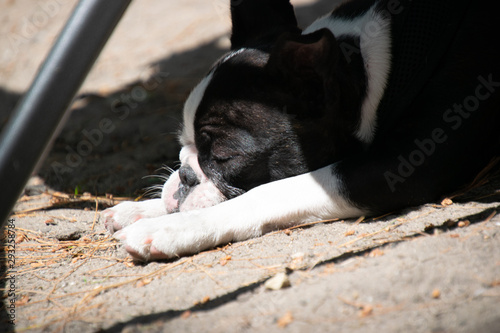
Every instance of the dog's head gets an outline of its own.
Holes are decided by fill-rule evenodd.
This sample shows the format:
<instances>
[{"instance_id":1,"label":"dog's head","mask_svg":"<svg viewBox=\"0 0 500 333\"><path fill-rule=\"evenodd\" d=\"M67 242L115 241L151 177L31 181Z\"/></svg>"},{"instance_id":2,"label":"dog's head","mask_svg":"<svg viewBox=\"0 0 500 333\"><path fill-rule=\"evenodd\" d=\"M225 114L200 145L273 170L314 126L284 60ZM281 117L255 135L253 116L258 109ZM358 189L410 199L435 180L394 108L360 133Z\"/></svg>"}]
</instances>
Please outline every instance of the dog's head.
<instances>
[{"instance_id":1,"label":"dog's head","mask_svg":"<svg viewBox=\"0 0 500 333\"><path fill-rule=\"evenodd\" d=\"M183 125L180 141L182 148L180 154L181 168L171 175L164 187L162 195L168 212L183 211L207 207L235 197L259 185L310 171L329 164L345 156L349 150L356 149L360 144L353 134L359 114L344 111L357 109L360 101L356 100L358 83L351 82L339 56L339 47L334 35L325 29L306 35L301 35L287 1L282 1L282 9L275 7L279 1L258 0L254 1L244 1L232 8L233 28L232 42L233 50L214 65L207 76L196 86L185 103ZM247 24L236 18L257 13L255 17L264 11L268 4L274 4L268 10L275 15L268 18L277 24L263 20L260 24L261 30L252 20Z\"/></svg>"}]
</instances>

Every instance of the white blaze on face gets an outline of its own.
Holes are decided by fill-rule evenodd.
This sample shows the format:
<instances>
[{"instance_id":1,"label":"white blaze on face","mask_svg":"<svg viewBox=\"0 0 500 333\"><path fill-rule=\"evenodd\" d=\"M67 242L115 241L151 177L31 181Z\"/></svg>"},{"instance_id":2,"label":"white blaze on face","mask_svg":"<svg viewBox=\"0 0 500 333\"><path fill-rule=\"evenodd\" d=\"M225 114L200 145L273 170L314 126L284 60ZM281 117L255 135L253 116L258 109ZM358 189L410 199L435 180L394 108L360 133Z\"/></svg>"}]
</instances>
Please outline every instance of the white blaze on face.
<instances>
[{"instance_id":1,"label":"white blaze on face","mask_svg":"<svg viewBox=\"0 0 500 333\"><path fill-rule=\"evenodd\" d=\"M189 96L184 105L183 114L183 122L184 126L181 134L179 140L182 146L194 145L194 121L197 110L202 100L205 93L206 89L210 83L213 77L213 73L218 69L214 68L206 77L201 80L199 84L195 87ZM243 48L229 53L220 61L219 65L242 53L249 49Z\"/></svg>"},{"instance_id":2,"label":"white blaze on face","mask_svg":"<svg viewBox=\"0 0 500 333\"><path fill-rule=\"evenodd\" d=\"M197 109L204 95L206 89L212 78L212 72L193 89L185 104L183 112L183 129L179 139L183 147L180 152L179 158L181 162L181 166L190 166L195 173L199 183L190 191L188 195L179 207L179 202L174 196L182 184L179 175L179 170L173 173L164 185L162 193L162 197L168 213L178 211L185 211L204 208L212 206L226 200L223 194L217 188L213 182L204 174L199 165L198 160L198 152L195 146L195 141L194 122Z\"/></svg>"},{"instance_id":3,"label":"white blaze on face","mask_svg":"<svg viewBox=\"0 0 500 333\"><path fill-rule=\"evenodd\" d=\"M194 130L194 121L197 110L199 106L204 95L206 89L212 79L213 74L210 73L196 86L190 94L184 105L183 114L183 129L181 134L179 140L182 146L194 145L194 139L195 135Z\"/></svg>"}]
</instances>

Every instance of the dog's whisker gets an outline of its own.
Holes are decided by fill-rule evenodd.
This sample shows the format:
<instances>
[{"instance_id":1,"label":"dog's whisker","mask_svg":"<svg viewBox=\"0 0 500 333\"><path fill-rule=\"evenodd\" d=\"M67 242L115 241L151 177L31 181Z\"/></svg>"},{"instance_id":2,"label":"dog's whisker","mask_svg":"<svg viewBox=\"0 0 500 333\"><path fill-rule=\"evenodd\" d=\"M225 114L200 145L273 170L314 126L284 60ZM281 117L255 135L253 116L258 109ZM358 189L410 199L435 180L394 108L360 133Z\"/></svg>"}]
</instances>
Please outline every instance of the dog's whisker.
<instances>
[{"instance_id":1,"label":"dog's whisker","mask_svg":"<svg viewBox=\"0 0 500 333\"><path fill-rule=\"evenodd\" d=\"M159 170L159 171L162 170L163 170L169 173L170 174L174 173L175 171L176 170L170 167L165 165L166 166L162 166ZM177 167L177 164L176 165Z\"/></svg>"},{"instance_id":2,"label":"dog's whisker","mask_svg":"<svg viewBox=\"0 0 500 333\"><path fill-rule=\"evenodd\" d=\"M157 175L153 174L154 175L146 175L142 177L142 179L153 178L157 178L161 175Z\"/></svg>"},{"instance_id":3,"label":"dog's whisker","mask_svg":"<svg viewBox=\"0 0 500 333\"><path fill-rule=\"evenodd\" d=\"M156 198L161 197L161 192L163 188L163 186L159 185L154 185L150 186L145 189L144 196L147 196L152 198Z\"/></svg>"},{"instance_id":4,"label":"dog's whisker","mask_svg":"<svg viewBox=\"0 0 500 333\"><path fill-rule=\"evenodd\" d=\"M167 174L156 174L143 176L142 179L154 179L158 180L159 184L154 184L145 188L144 191L144 196L146 196L152 198L157 198L161 197L161 194L163 190L164 184L170 177L175 171L171 168L167 166L162 166L162 167L157 170L157 171L164 170L169 173Z\"/></svg>"}]
</instances>

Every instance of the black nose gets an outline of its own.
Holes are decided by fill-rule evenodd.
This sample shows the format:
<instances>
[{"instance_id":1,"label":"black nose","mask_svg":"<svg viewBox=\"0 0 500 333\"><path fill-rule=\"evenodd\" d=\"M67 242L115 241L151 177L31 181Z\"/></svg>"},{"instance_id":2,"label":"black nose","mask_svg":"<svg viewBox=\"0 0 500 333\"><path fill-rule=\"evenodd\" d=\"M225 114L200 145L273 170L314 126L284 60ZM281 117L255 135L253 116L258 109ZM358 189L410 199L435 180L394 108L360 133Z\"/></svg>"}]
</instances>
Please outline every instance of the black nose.
<instances>
[{"instance_id":1,"label":"black nose","mask_svg":"<svg viewBox=\"0 0 500 333\"><path fill-rule=\"evenodd\" d=\"M189 166L182 166L179 170L179 175L182 186L183 185L189 188L189 187L193 187L199 184L200 182L196 174L193 169Z\"/></svg>"}]
</instances>

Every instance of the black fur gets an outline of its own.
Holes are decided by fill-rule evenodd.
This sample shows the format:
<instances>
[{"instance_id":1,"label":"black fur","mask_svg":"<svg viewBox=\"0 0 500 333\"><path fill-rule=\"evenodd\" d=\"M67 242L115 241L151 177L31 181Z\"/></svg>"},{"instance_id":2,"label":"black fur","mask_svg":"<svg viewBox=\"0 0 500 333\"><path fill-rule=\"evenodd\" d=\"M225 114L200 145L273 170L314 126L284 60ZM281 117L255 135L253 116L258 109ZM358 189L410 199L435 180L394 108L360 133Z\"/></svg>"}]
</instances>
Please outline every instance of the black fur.
<instances>
[{"instance_id":1,"label":"black fur","mask_svg":"<svg viewBox=\"0 0 500 333\"><path fill-rule=\"evenodd\" d=\"M261 45L271 43L281 34L285 32L289 32L300 33L292 6L288 0L275 0L271 1L265 0L231 0L231 14L233 27L231 38L232 49L237 49L246 46L251 46L258 47Z\"/></svg>"},{"instance_id":2,"label":"black fur","mask_svg":"<svg viewBox=\"0 0 500 333\"><path fill-rule=\"evenodd\" d=\"M389 89L397 91L405 97L392 97L389 103L383 103L379 108L379 118L381 122L375 141L368 151L343 161L337 167L336 172L341 175L346 185L345 193L352 202L376 212L383 212L434 201L472 181L494 156L499 154L500 138L500 54L497 44L499 30L492 4L487 1L470 1L466 2L447 1L447 7L453 12L460 8L467 10L450 17L447 26L453 32L441 30L439 34L446 39L432 44L428 51L427 59L418 64L410 63L407 68L414 68L414 79L406 85L406 90L401 91L394 77L389 78ZM453 111L455 106L474 100L477 88L490 78L493 82L491 88L479 88L482 93L490 93L489 97L480 101L475 110L467 113L467 119ZM405 29L413 30L411 20L402 20L392 29L400 29L392 34L398 36L395 42L404 43ZM411 50L405 49L405 45L396 44L392 47L397 50L395 57L401 57ZM391 92L386 90L386 99ZM395 58L392 63L401 61ZM425 157L420 162L419 156ZM408 7L410 11L416 8Z\"/></svg>"},{"instance_id":3,"label":"black fur","mask_svg":"<svg viewBox=\"0 0 500 333\"><path fill-rule=\"evenodd\" d=\"M450 8L450 19L444 24L435 20L446 20L447 12L436 13L435 0L412 1L400 0L400 11L392 13L392 69L387 88L378 111L378 130L372 144L367 148L352 134L359 124L361 105L367 93L367 75L361 54L351 54L348 61L340 51L339 43L360 44L357 37L347 35L338 38L325 29L306 35L301 35L290 2L283 0L241 0L232 2L231 9L233 24L232 49L250 48L218 63L212 70L213 77L196 114L195 123L196 143L200 165L207 176L213 179L226 197L231 198L262 184L314 170L336 162L333 172L343 180L345 196L354 204L374 212L391 210L432 201L468 182L498 153L500 138L498 127L500 111L500 54L497 47L498 31L493 5L487 1L439 1L439 8ZM372 0L354 0L338 8L332 15L344 19L351 19L364 13L376 2ZM471 101L478 89L488 97L480 100L471 112L455 113L455 105ZM412 13L423 20L420 24L436 24L437 28L419 31ZM398 0L378 1L378 8L386 15L391 15L386 9ZM423 15L428 8L432 15ZM399 83L401 76L409 78Z\"/></svg>"}]
</instances>

